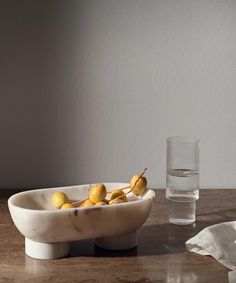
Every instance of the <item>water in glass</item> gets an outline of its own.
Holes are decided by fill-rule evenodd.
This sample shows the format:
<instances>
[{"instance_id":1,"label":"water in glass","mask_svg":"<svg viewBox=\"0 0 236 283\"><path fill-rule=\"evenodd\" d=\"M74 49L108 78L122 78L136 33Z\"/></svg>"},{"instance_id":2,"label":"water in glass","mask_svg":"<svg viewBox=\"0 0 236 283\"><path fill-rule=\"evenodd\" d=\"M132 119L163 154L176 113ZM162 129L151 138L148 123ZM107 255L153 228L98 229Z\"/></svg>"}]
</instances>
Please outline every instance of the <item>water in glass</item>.
<instances>
[{"instance_id":1,"label":"water in glass","mask_svg":"<svg viewBox=\"0 0 236 283\"><path fill-rule=\"evenodd\" d=\"M168 169L167 174L166 173L167 178L166 197L170 200L171 204L170 203L169 221L173 223L183 225L190 224L195 222L195 217L196 201L199 197L199 170L183 169Z\"/></svg>"}]
</instances>

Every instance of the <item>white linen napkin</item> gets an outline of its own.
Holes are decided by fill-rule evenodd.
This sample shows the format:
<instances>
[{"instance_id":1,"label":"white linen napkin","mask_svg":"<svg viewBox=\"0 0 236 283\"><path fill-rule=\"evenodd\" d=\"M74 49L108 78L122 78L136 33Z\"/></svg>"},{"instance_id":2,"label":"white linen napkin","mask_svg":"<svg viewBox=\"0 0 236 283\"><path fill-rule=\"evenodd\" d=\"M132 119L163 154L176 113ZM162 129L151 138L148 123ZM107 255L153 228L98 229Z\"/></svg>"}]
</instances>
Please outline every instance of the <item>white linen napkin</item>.
<instances>
[{"instance_id":1,"label":"white linen napkin","mask_svg":"<svg viewBox=\"0 0 236 283\"><path fill-rule=\"evenodd\" d=\"M236 282L236 221L228 222L222 223L207 227L201 231L194 237L190 239L185 243L188 250L202 255L210 255L216 259L219 262L230 269L235 271L229 273L229 282Z\"/></svg>"}]
</instances>

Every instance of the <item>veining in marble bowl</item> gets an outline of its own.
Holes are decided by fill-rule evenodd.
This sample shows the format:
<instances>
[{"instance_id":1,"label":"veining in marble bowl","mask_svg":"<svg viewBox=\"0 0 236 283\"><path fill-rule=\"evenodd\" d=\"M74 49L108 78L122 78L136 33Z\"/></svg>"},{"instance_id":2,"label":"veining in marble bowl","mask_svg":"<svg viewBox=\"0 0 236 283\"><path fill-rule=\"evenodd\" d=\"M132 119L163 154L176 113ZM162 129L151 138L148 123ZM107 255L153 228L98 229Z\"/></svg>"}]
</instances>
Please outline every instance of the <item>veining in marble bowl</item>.
<instances>
[{"instance_id":1,"label":"veining in marble bowl","mask_svg":"<svg viewBox=\"0 0 236 283\"><path fill-rule=\"evenodd\" d=\"M61 191L67 194L71 201L87 198L88 192L91 184L74 186L32 190L18 193L10 197L8 201L9 210L14 223L19 231L25 236L25 250L26 254L34 258L47 259L53 259L63 257L69 254L71 241L77 241L85 239L95 239L95 243L99 246L107 249L120 250L132 248L136 245L136 232L146 220L150 213L155 193L150 189L143 197L136 197L131 193L127 195L129 202L104 206L74 208L61 210L54 209L51 203L51 196L57 191ZM126 183L104 183L108 191L126 186Z\"/></svg>"}]
</instances>

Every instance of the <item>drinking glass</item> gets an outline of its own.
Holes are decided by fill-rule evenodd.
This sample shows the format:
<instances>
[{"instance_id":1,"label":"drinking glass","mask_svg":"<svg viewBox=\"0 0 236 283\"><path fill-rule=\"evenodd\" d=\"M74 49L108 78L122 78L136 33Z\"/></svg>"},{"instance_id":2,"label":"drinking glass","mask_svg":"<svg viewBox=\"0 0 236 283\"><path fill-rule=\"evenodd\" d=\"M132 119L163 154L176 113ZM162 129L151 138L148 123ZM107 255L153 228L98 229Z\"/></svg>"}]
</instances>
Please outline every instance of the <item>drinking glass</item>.
<instances>
[{"instance_id":1,"label":"drinking glass","mask_svg":"<svg viewBox=\"0 0 236 283\"><path fill-rule=\"evenodd\" d=\"M199 197L199 144L200 142L198 138L185 136L167 137L167 155L166 178L166 197L169 201L169 222L181 225L187 225L195 222L196 214L196 201Z\"/></svg>"}]
</instances>

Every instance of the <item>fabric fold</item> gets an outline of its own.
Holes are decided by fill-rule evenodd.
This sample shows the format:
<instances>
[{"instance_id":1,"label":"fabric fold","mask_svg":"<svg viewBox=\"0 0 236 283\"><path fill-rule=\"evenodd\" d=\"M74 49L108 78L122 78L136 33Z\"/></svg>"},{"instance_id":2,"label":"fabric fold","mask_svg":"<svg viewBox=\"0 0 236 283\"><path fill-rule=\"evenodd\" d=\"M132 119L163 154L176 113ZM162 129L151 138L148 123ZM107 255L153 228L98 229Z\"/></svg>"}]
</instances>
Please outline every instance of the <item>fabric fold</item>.
<instances>
[{"instance_id":1,"label":"fabric fold","mask_svg":"<svg viewBox=\"0 0 236 283\"><path fill-rule=\"evenodd\" d=\"M198 233L197 235L190 239L185 243L188 250L195 253L203 255L209 255L213 257L218 261L228 268L232 270L236 270L236 221L228 222L222 223L207 227Z\"/></svg>"}]
</instances>

